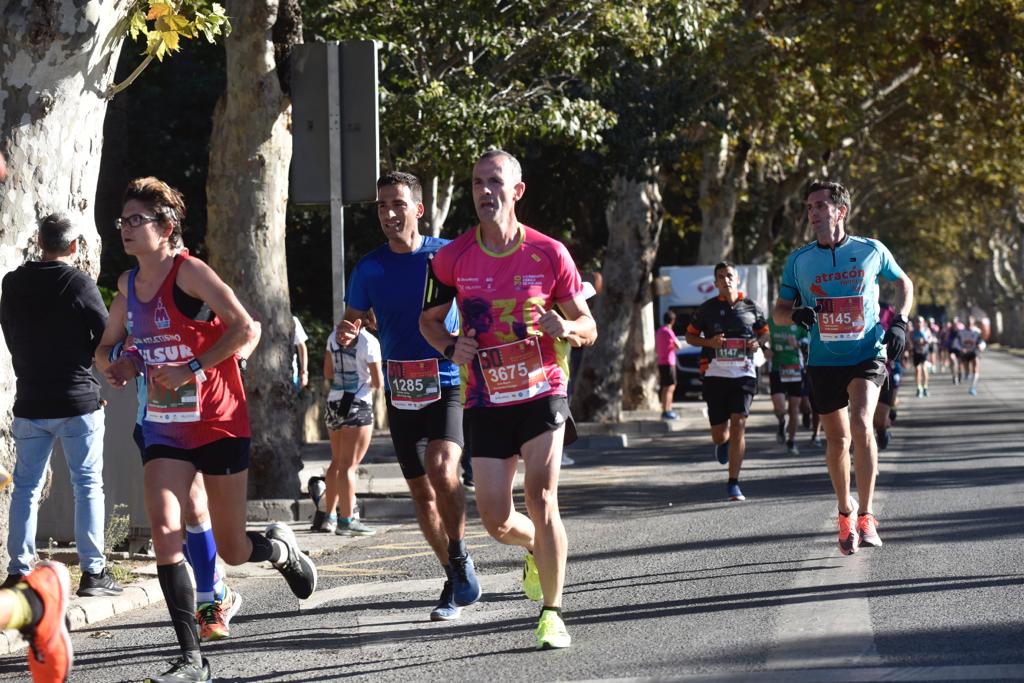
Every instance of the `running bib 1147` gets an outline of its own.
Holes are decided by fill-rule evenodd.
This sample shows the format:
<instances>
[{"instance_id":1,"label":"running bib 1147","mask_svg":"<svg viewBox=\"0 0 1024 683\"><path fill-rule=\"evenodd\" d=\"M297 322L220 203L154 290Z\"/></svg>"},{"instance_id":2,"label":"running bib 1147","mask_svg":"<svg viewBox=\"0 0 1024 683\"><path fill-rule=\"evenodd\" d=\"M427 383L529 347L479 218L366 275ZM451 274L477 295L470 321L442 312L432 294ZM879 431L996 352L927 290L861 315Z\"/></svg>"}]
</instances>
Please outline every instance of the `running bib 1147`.
<instances>
[{"instance_id":1,"label":"running bib 1147","mask_svg":"<svg viewBox=\"0 0 1024 683\"><path fill-rule=\"evenodd\" d=\"M510 343L478 350L477 354L490 400L493 404L500 404L526 400L550 390L550 386L544 369L539 342L534 336Z\"/></svg>"},{"instance_id":2,"label":"running bib 1147","mask_svg":"<svg viewBox=\"0 0 1024 683\"><path fill-rule=\"evenodd\" d=\"M187 423L200 421L200 413L202 385L198 378L175 389L170 389L156 383L147 376L147 407L145 417L146 421L166 423Z\"/></svg>"},{"instance_id":3,"label":"running bib 1147","mask_svg":"<svg viewBox=\"0 0 1024 683\"><path fill-rule=\"evenodd\" d=\"M724 338L722 346L716 350L715 358L715 362L721 365L734 367L739 366L745 366L747 363L747 356L746 352L747 344L747 340L742 338Z\"/></svg>"},{"instance_id":4,"label":"running bib 1147","mask_svg":"<svg viewBox=\"0 0 1024 683\"><path fill-rule=\"evenodd\" d=\"M821 340L826 342L856 340L864 338L865 326L864 302L862 296L849 296L847 297L821 297L816 300L818 305L818 320L819 336Z\"/></svg>"},{"instance_id":5,"label":"running bib 1147","mask_svg":"<svg viewBox=\"0 0 1024 683\"><path fill-rule=\"evenodd\" d=\"M388 360L387 369L392 405L399 409L418 410L441 399L438 359L425 359L405 361Z\"/></svg>"}]
</instances>

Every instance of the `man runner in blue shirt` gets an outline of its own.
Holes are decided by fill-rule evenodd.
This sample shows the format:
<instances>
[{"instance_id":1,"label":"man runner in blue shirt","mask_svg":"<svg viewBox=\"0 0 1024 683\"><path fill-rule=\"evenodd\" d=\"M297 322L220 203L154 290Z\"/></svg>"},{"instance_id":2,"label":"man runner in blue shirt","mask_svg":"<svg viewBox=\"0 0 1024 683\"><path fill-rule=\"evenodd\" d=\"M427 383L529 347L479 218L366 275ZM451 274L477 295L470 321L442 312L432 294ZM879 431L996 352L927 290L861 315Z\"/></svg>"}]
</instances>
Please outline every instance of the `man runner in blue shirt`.
<instances>
[{"instance_id":1,"label":"man runner in blue shirt","mask_svg":"<svg viewBox=\"0 0 1024 683\"><path fill-rule=\"evenodd\" d=\"M809 222L817 239L791 253L785 265L773 318L778 325L800 324L810 331L808 370L812 388L811 400L822 421L827 439L827 467L838 501L839 548L843 555L855 554L859 545L881 547L872 508L877 462L877 448L871 422L886 373L885 358L899 358L905 349L908 315L913 305L913 285L886 247L877 240L848 235L845 227L851 203L848 190L837 182L814 181L804 197ZM879 321L879 279L880 275L895 285L894 305L898 313L886 332ZM859 503L855 520L852 515L855 500L850 496L850 458L851 432Z\"/></svg>"},{"instance_id":2,"label":"man runner in blue shirt","mask_svg":"<svg viewBox=\"0 0 1024 683\"><path fill-rule=\"evenodd\" d=\"M346 312L336 334L339 342L347 345L359 332L360 323L369 308L376 314L385 364L387 406L390 430L396 454L413 499L420 528L448 575L438 606L430 614L431 621L458 619L462 608L477 601L482 591L465 543L465 498L457 473L464 441L458 367L435 350L419 333L419 317L426 280L428 259L449 240L420 235L417 224L424 212L421 183L413 174L392 171L378 179L378 219L388 242L361 258L351 276L346 293ZM457 311L453 306L446 319L446 328L454 334L459 329ZM421 461L422 441L427 445Z\"/></svg>"}]
</instances>

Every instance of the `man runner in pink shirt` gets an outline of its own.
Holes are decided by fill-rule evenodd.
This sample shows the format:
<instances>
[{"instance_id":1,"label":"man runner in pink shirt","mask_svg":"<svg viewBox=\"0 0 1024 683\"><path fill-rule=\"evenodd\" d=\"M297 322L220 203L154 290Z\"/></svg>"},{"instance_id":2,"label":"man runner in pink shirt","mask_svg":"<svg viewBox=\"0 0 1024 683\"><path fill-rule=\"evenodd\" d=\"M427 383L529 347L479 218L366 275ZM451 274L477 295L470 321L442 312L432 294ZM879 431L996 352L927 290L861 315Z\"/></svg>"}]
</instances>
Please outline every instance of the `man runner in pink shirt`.
<instances>
[{"instance_id":1,"label":"man runner in pink shirt","mask_svg":"<svg viewBox=\"0 0 1024 683\"><path fill-rule=\"evenodd\" d=\"M526 191L519 162L504 150L486 152L473 168L472 193L480 224L440 249L430 263L420 327L424 339L459 366L463 381L466 428L472 448L478 510L487 532L498 541L527 549L523 584L527 598L544 602L535 633L538 649L570 647L571 639L560 616L567 552L567 537L558 510L557 493L563 443L576 438L567 398L569 346L590 346L597 337L596 325L586 302L581 277L564 244L518 222L514 207ZM518 454L524 460L527 517L514 509L512 492ZM443 324L452 299L457 300L462 330L455 336Z\"/></svg>"}]
</instances>

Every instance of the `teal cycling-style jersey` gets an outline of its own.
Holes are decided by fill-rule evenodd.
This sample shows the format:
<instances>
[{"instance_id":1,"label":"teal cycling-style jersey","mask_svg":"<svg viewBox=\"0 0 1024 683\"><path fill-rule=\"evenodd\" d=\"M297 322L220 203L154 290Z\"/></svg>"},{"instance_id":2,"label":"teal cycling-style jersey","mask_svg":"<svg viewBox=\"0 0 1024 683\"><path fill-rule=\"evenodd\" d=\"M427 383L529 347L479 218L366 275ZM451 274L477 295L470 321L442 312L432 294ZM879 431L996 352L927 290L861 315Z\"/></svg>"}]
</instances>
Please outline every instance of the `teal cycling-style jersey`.
<instances>
[{"instance_id":1,"label":"teal cycling-style jersey","mask_svg":"<svg viewBox=\"0 0 1024 683\"><path fill-rule=\"evenodd\" d=\"M795 301L795 305L814 307L819 321L811 330L808 366L848 366L885 355L882 340L885 331L879 321L879 276L894 281L904 274L888 249L877 240L849 235L833 249L813 242L791 253L786 262L780 287L780 299Z\"/></svg>"}]
</instances>

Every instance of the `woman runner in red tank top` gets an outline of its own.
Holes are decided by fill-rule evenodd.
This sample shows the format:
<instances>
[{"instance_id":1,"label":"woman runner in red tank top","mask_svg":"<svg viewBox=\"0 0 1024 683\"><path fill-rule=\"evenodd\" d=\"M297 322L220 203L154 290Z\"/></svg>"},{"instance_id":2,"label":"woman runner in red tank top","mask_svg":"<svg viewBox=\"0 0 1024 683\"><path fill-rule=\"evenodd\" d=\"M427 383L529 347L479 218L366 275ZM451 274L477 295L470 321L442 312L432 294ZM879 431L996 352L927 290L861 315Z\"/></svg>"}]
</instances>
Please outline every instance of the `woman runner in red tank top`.
<instances>
[{"instance_id":1,"label":"woman runner in red tank top","mask_svg":"<svg viewBox=\"0 0 1024 683\"><path fill-rule=\"evenodd\" d=\"M235 355L254 342L258 334L255 324L231 290L208 265L195 258L174 256L180 244L185 205L181 193L155 178L142 178L131 182L126 190L121 215L117 222L126 253L136 258L139 267L120 276L117 287L128 302L128 328L136 344L104 371L111 385L121 387L143 371L149 389L143 429L145 435L144 490L161 588L182 653L167 672L147 680L210 681L209 663L200 655L193 589L182 552L182 511L197 471L203 473L213 531L219 553L228 564L269 561L282 573L296 597L309 598L316 586L316 567L300 550L289 526L272 523L263 534L245 531L246 499L250 439L245 399ZM197 309L188 315L181 308Z\"/></svg>"}]
</instances>

